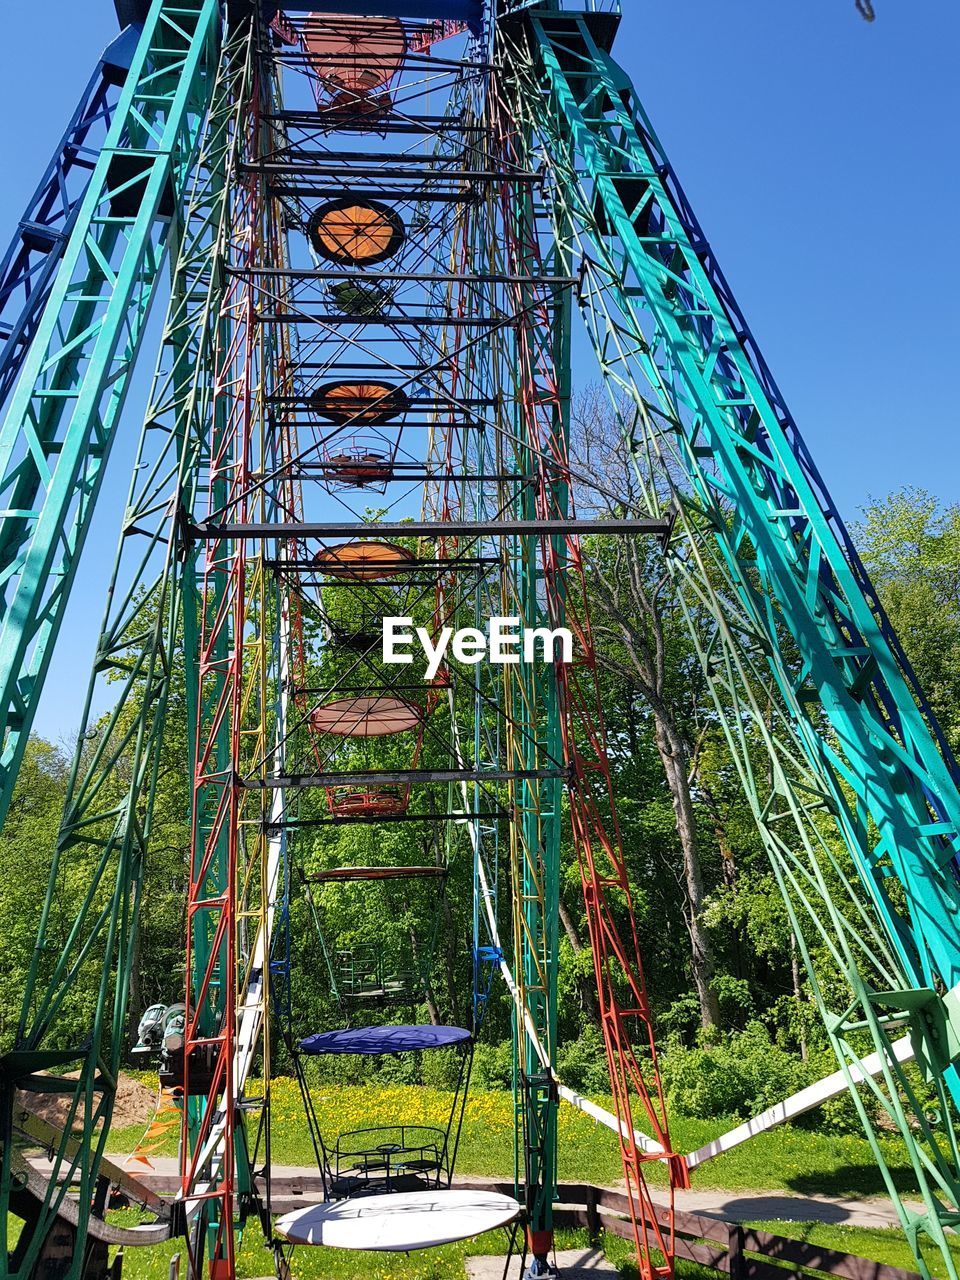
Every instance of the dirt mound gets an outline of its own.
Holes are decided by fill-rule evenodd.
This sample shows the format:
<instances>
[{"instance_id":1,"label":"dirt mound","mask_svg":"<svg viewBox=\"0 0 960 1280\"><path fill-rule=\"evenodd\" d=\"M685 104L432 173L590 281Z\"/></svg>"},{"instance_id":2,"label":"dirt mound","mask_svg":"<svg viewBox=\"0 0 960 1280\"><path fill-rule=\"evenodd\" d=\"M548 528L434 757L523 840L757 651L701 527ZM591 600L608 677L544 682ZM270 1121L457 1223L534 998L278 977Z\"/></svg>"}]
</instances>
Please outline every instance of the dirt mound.
<instances>
[{"instance_id":1,"label":"dirt mound","mask_svg":"<svg viewBox=\"0 0 960 1280\"><path fill-rule=\"evenodd\" d=\"M138 1125L146 1126L154 1115L157 1099L156 1093L137 1080L121 1073L113 1111L112 1128L132 1127ZM18 1102L45 1121L60 1128L64 1125L72 1099L64 1095L37 1093L20 1090L17 1096ZM79 1072L66 1073L68 1078L77 1079Z\"/></svg>"}]
</instances>

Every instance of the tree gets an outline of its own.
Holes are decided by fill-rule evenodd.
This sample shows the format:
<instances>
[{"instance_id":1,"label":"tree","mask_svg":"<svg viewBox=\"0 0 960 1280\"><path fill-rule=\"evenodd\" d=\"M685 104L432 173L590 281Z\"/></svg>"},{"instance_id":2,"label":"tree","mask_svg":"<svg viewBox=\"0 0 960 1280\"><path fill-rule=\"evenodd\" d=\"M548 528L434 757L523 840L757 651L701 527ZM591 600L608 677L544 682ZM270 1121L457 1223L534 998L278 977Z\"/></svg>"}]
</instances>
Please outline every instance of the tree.
<instances>
[{"instance_id":1,"label":"tree","mask_svg":"<svg viewBox=\"0 0 960 1280\"><path fill-rule=\"evenodd\" d=\"M655 743L669 792L682 856L685 922L690 944L690 966L703 1027L719 1023L719 1003L713 985L716 967L710 936L704 923L705 889L691 780L692 750L686 724L698 699L690 695L698 671L672 601L669 580L657 549L647 539L597 537L585 547L593 596L592 615L599 667L634 687L650 712ZM580 478L581 501L612 516L643 514L639 491L624 442L598 388L593 388L576 399L573 413L574 447Z\"/></svg>"},{"instance_id":2,"label":"tree","mask_svg":"<svg viewBox=\"0 0 960 1280\"><path fill-rule=\"evenodd\" d=\"M922 689L954 753L960 755L960 503L946 506L921 488L904 487L864 507L863 520L853 527L854 539Z\"/></svg>"},{"instance_id":3,"label":"tree","mask_svg":"<svg viewBox=\"0 0 960 1280\"><path fill-rule=\"evenodd\" d=\"M4 934L4 963L0 979L0 1044L9 1049L17 1028L28 971L33 956L40 911L46 891L51 859L55 848L64 801L69 765L63 753L47 741L32 736L27 745L6 822L0 836L0 913ZM65 878L53 901L50 937L62 942L72 921L73 893Z\"/></svg>"}]
</instances>

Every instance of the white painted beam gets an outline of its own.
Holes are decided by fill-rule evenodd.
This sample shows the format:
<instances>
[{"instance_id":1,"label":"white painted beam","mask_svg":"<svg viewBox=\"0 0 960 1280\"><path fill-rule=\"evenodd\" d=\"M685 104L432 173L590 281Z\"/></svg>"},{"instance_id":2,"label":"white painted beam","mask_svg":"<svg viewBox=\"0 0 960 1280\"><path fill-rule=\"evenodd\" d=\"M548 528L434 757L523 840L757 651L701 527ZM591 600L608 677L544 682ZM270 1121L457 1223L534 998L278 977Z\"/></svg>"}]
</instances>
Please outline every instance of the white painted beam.
<instances>
[{"instance_id":1,"label":"white painted beam","mask_svg":"<svg viewBox=\"0 0 960 1280\"><path fill-rule=\"evenodd\" d=\"M686 1156L685 1163L691 1169L742 1144L755 1136L806 1112L843 1093L847 1088L847 1078L843 1070L839 1070L809 1086ZM855 1083L880 1074L886 1059L876 1052L850 1068L850 1075ZM892 1044L893 1056L901 1063L909 1061L914 1057L914 1048L908 1036Z\"/></svg>"}]
</instances>

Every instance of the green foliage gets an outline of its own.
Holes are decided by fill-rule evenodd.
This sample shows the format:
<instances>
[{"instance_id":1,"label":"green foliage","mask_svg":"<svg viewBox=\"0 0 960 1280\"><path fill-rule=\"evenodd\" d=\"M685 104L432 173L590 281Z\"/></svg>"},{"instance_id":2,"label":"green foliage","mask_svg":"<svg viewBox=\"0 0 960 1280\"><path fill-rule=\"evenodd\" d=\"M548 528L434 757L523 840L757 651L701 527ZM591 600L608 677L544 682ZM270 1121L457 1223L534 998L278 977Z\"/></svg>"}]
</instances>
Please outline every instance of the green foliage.
<instances>
[{"instance_id":1,"label":"green foliage","mask_svg":"<svg viewBox=\"0 0 960 1280\"><path fill-rule=\"evenodd\" d=\"M499 1044L479 1043L475 1050L473 1069L473 1083L476 1088L491 1090L512 1088L514 1055L511 1044L506 1041Z\"/></svg>"},{"instance_id":2,"label":"green foliage","mask_svg":"<svg viewBox=\"0 0 960 1280\"><path fill-rule=\"evenodd\" d=\"M783 954L789 950L791 932L787 912L772 875L768 873L738 880L735 886L720 886L712 893L706 916L707 923L714 929L733 925L740 929L758 956L768 958Z\"/></svg>"},{"instance_id":3,"label":"green foliage","mask_svg":"<svg viewBox=\"0 0 960 1280\"><path fill-rule=\"evenodd\" d=\"M667 1044L663 1059L672 1112L684 1117L747 1116L834 1068L803 976L795 984L788 920L678 617L666 608L670 695L695 762L693 796L705 892L702 920L713 945L721 1026L709 1042L700 1035L700 1009L692 989L679 842L648 707L629 680L604 667L601 680L613 776L646 975L659 1035ZM434 1011L443 1021L469 1023L472 858L462 825L438 848L436 824L308 826L295 842L295 860L305 873L339 865L449 862L447 902L440 902L435 882L313 886L322 941L296 879L291 905L293 1029L295 1036L354 1020L419 1021L433 1016L422 989L406 1001L359 1013L334 997L327 960L336 949L375 944L396 964L427 978ZM864 558L924 686L953 744L960 747L960 507L944 508L924 492L904 490L868 507L857 535ZM188 726L178 673L164 733L131 998L131 1025L149 1003L177 998L183 983L184 900L189 842ZM67 784L68 759L60 749L35 738L29 745L0 848L0 914L5 930L5 964L0 979L0 1042L8 1046L14 1033ZM567 835L562 851L562 895L567 917L560 937L558 1066L564 1082L593 1097L607 1090L603 1046L596 1023L595 984L575 851ZM512 1087L511 1006L503 984L497 982L476 1053L473 1080L479 1090ZM450 1064L437 1054L421 1063L400 1059L361 1067L359 1078L378 1084L450 1086ZM94 853L75 850L54 894L50 937L64 941ZM360 590L326 591L327 619L307 618L307 629L333 625L345 631L362 630L381 605ZM92 976L86 974L67 1000L57 1029L62 1042L77 1042L88 1023ZM409 767L411 741L342 743L341 762L366 766L372 750L393 752L384 762ZM432 713L421 762L443 767L448 761L449 711L443 698ZM850 1104L841 1098L802 1122L829 1131L856 1131ZM330 648L310 672L311 685L330 687L354 658ZM330 1060L309 1067L317 1086L357 1083L358 1067ZM315 790L303 798L298 816L309 821L327 816L325 796ZM612 539L594 538L587 551L605 565L612 553ZM435 802L419 792L410 804L426 818ZM279 1036L275 1039L278 1070L289 1067ZM124 785L123 759L115 777L118 795ZM616 648L618 641L602 633L597 643Z\"/></svg>"},{"instance_id":4,"label":"green foliage","mask_svg":"<svg viewBox=\"0 0 960 1280\"><path fill-rule=\"evenodd\" d=\"M761 1023L751 1022L744 1031L724 1037L718 1044L691 1049L676 1043L670 1045L659 1057L670 1112L704 1118L716 1115L727 1115L744 1119L780 1101L819 1078L823 1073L821 1063L805 1062L774 1044Z\"/></svg>"},{"instance_id":5,"label":"green foliage","mask_svg":"<svg viewBox=\"0 0 960 1280\"><path fill-rule=\"evenodd\" d=\"M922 687L955 752L960 752L960 504L942 505L934 496L921 489L906 487L864 507L862 522L854 528L857 546Z\"/></svg>"},{"instance_id":6,"label":"green foliage","mask_svg":"<svg viewBox=\"0 0 960 1280\"><path fill-rule=\"evenodd\" d=\"M66 791L68 765L64 752L35 736L28 742L6 822L0 836L0 919L3 923L4 963L0 972L0 1042L8 1048L16 1031L43 899L47 889L48 869L55 845ZM73 895L71 887L64 883L54 902L54 937L63 942L69 925ZM80 992L65 1015L68 1026L73 1025L81 998Z\"/></svg>"},{"instance_id":7,"label":"green foliage","mask_svg":"<svg viewBox=\"0 0 960 1280\"><path fill-rule=\"evenodd\" d=\"M610 1088L603 1042L599 1029L589 1024L576 1040L561 1046L558 1055L558 1073L565 1084L586 1096L595 1097L604 1095Z\"/></svg>"},{"instance_id":8,"label":"green foliage","mask_svg":"<svg viewBox=\"0 0 960 1280\"><path fill-rule=\"evenodd\" d=\"M700 1015L699 1004L696 996L691 993L685 993L674 1000L660 1016L658 1024L662 1032L684 1039L695 1037Z\"/></svg>"}]
</instances>

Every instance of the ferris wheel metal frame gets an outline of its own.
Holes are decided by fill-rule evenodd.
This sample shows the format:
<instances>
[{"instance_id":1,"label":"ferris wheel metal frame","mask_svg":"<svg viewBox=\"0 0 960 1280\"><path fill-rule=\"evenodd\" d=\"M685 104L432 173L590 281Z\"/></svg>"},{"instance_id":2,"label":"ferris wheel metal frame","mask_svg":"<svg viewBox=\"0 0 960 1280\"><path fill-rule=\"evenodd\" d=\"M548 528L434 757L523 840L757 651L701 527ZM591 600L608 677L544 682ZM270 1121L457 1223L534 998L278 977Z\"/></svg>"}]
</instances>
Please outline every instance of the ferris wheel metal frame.
<instances>
[{"instance_id":1,"label":"ferris wheel metal frame","mask_svg":"<svg viewBox=\"0 0 960 1280\"><path fill-rule=\"evenodd\" d=\"M535 1273L549 1267L560 1098L600 1116L619 1137L641 1274L672 1274L672 1217L655 1212L643 1172L663 1160L675 1188L707 1157L848 1087L922 1272L957 1275L945 1232L958 1221L957 1105L960 803L957 768L816 468L631 83L610 53L620 17L617 3L501 3L496 14L473 0L379 0L375 12L402 32L403 60L371 89L315 66L301 42L306 6L154 0L103 57L0 266L2 527L0 817L6 812L166 260L171 295L16 1044L0 1061L0 1226L8 1276L32 1275L65 1217L105 1266L107 1243L146 1241L106 1222L107 1187L121 1177L103 1157L120 1068L164 729L180 713L190 727L192 802L185 1029L174 1082L183 1092L182 1191L172 1208L145 1195L163 1232L187 1233L191 1272L231 1277L248 1219L271 1241L269 1131L273 981L290 1010L289 975L275 955L303 806L331 796L400 789L411 820L430 821L417 797L438 794L445 858L472 862L473 1010L480 1024L499 973L513 1007L517 1060L517 1181ZM580 537L657 537L841 1069L811 1093L686 1157L672 1150L607 751ZM404 598L430 629L497 613L573 632L579 659L403 686L356 647L345 657L309 630L350 576L317 569L317 546L336 556L345 539L412 540ZM578 1098L556 1075L560 831L567 821L579 861L615 1115ZM611 521L576 516L569 444L570 348L574 309L582 315L643 493L642 508ZM371 277L302 256L306 204L348 197L384 205L418 229L416 265L393 273L384 298L340 293ZM423 697L415 747L405 765L393 750L368 768L349 733L317 727L315 670L328 698ZM45 1184L24 1156L41 1131L17 1091L61 1093L68 1111ZM903 1207L869 1114L876 1107L904 1141L925 1206L921 1215ZM359 507L374 457L377 484L422 485L421 518L373 519ZM333 145L360 102L393 152ZM85 880L66 943L50 936L51 905L66 881ZM915 1057L927 1072L942 1119L927 1117L905 1063ZM331 386L365 388L338 418L328 413ZM285 104L285 76L311 82L308 106ZM62 1031L75 1000L90 1004L86 1035ZM362 26L366 0L335 0L327 8ZM351 518L333 520L315 496L321 490ZM8 1220L30 1200L15 1247ZM382 459L368 439L371 425L389 442ZM103 684L113 684L112 711L100 717ZM90 1260L77 1248L71 1278Z\"/></svg>"}]
</instances>

